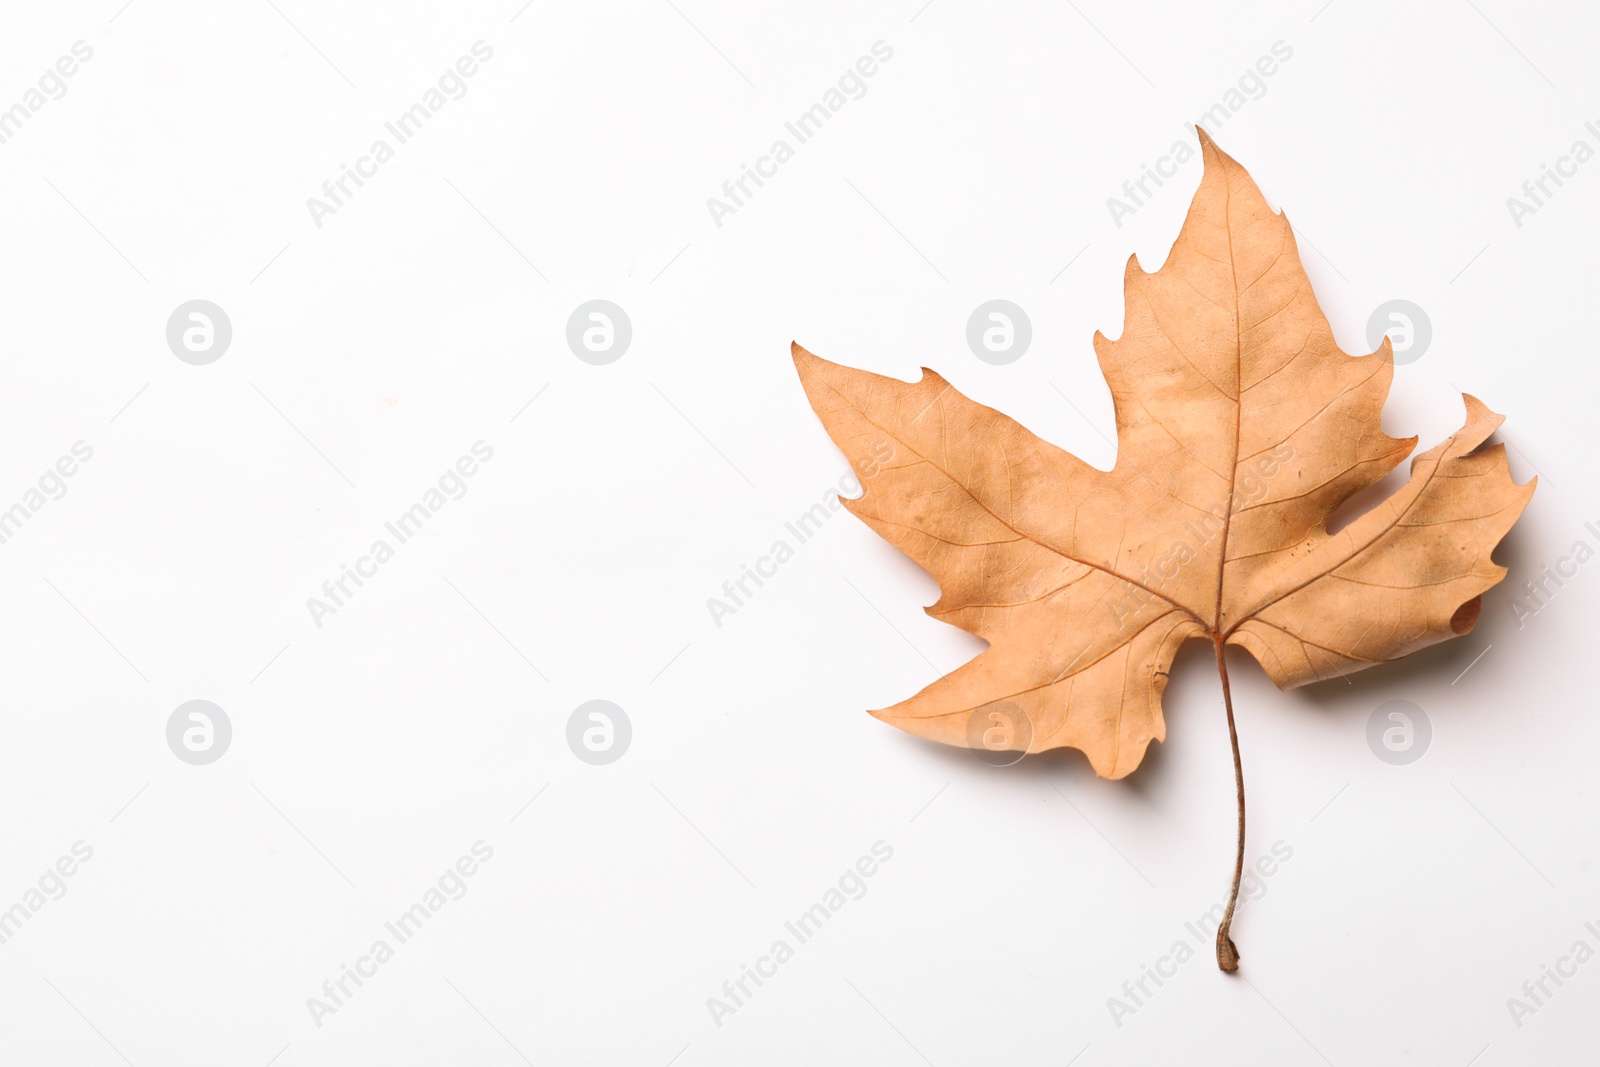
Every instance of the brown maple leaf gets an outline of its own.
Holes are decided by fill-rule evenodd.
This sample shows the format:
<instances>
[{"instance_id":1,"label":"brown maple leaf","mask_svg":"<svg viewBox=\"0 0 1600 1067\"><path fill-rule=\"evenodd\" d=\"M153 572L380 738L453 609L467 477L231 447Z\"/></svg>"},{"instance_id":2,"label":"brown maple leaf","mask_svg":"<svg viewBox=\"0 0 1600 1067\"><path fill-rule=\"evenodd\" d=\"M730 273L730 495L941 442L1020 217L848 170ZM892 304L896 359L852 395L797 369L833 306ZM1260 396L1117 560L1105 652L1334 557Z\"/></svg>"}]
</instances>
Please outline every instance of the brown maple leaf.
<instances>
[{"instance_id":1,"label":"brown maple leaf","mask_svg":"<svg viewBox=\"0 0 1600 1067\"><path fill-rule=\"evenodd\" d=\"M1115 406L1119 451L1114 469L1103 473L961 393L930 369L911 384L827 362L794 345L793 356L812 406L867 488L846 507L938 579L942 596L927 612L989 641L989 649L900 704L871 713L911 733L957 746L1083 750L1098 775L1119 779L1137 768L1149 742L1166 737L1160 701L1175 652L1189 638L1214 645L1234 757L1240 823L1233 889L1217 938L1219 966L1234 971L1238 959L1229 931L1244 858L1243 780L1223 647L1242 645L1281 688L1344 675L1472 630L1485 592L1506 574L1490 555L1524 508L1535 486L1511 480L1503 445L1479 448L1503 419L1469 395L1462 429L1412 462L1410 480L1387 500L1334 534L1326 526L1334 510L1400 464L1417 441L1386 436L1378 424L1394 371L1390 341L1368 356L1350 357L1338 348L1301 265L1288 220L1271 209L1246 171L1200 131L1205 174L1165 265L1147 274L1132 257L1125 274L1126 323L1120 340L1093 339ZM989 719L1018 730L984 731Z\"/></svg>"}]
</instances>

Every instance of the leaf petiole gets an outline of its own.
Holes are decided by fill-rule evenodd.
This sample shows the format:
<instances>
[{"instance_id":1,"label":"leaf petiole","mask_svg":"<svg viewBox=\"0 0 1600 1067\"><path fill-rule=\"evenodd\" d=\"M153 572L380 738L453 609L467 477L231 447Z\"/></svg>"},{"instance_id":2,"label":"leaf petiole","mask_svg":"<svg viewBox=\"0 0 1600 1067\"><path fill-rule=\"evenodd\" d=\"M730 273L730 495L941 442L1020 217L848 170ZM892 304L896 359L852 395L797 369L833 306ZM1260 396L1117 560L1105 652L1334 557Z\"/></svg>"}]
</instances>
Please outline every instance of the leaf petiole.
<instances>
[{"instance_id":1,"label":"leaf petiole","mask_svg":"<svg viewBox=\"0 0 1600 1067\"><path fill-rule=\"evenodd\" d=\"M1245 844L1245 801L1242 765L1224 652L1224 637L1219 633L1213 633L1217 665L1222 686L1235 773L1238 822L1236 859L1230 893L1225 912L1217 931L1216 946L1218 967L1225 972L1238 971L1239 953L1230 935L1230 928L1236 905L1242 874Z\"/></svg>"}]
</instances>

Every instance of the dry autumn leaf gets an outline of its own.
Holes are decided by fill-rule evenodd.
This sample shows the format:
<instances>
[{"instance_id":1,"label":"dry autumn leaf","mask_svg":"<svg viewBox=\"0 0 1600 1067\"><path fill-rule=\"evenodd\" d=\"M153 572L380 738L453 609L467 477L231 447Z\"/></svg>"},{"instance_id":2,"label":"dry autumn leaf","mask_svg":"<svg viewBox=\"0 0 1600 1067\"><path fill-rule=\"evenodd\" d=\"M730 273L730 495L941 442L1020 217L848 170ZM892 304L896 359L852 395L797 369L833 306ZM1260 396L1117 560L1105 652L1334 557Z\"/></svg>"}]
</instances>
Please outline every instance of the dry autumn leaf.
<instances>
[{"instance_id":1,"label":"dry autumn leaf","mask_svg":"<svg viewBox=\"0 0 1600 1067\"><path fill-rule=\"evenodd\" d=\"M1066 746L1082 750L1099 776L1119 779L1137 768L1150 741L1166 737L1160 701L1175 652L1186 639L1206 639L1215 649L1233 752L1239 817L1233 888L1216 938L1219 967L1236 970L1238 955L1229 933L1244 855L1243 777L1223 649L1229 643L1249 651L1281 689L1344 675L1470 631L1480 611L1480 595L1506 574L1490 555L1525 507L1535 485L1513 483L1502 445L1479 448L1503 420L1469 395L1462 429L1412 462L1410 480L1387 500L1333 534L1328 519L1352 495L1376 483L1410 454L1417 440L1391 438L1378 425L1394 371L1390 343L1368 356L1350 357L1338 348L1301 265L1288 220L1270 208L1247 172L1200 131L1204 176L1165 265L1148 274L1131 258L1125 277L1126 323L1120 340L1093 339L1115 406L1119 453L1113 470L1098 471L1002 414L966 398L930 369L912 384L827 362L794 345L793 355L811 404L867 489L846 507L938 579L942 596L927 612L989 641L989 649L900 704L871 713L917 736L977 748L989 709L1021 709L1027 727L1010 743L1031 753ZM886 441L894 458L877 466Z\"/></svg>"}]
</instances>

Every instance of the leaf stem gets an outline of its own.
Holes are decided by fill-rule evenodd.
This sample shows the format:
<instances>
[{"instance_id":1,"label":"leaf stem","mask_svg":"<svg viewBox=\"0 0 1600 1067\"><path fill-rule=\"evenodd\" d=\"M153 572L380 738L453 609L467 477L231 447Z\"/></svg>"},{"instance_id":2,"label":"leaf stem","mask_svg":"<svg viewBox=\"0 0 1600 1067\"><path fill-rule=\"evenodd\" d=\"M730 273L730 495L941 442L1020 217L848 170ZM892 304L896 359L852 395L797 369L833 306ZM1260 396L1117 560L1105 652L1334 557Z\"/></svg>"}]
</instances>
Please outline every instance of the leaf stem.
<instances>
[{"instance_id":1,"label":"leaf stem","mask_svg":"<svg viewBox=\"0 0 1600 1067\"><path fill-rule=\"evenodd\" d=\"M1245 844L1245 800L1243 772L1228 676L1224 655L1224 637L1219 633L1213 634L1217 666L1221 680L1235 774L1238 822L1236 858L1230 894L1224 915L1217 931L1216 946L1218 967L1225 972L1238 971L1239 953L1230 935L1231 924L1235 910L1242 874Z\"/></svg>"}]
</instances>

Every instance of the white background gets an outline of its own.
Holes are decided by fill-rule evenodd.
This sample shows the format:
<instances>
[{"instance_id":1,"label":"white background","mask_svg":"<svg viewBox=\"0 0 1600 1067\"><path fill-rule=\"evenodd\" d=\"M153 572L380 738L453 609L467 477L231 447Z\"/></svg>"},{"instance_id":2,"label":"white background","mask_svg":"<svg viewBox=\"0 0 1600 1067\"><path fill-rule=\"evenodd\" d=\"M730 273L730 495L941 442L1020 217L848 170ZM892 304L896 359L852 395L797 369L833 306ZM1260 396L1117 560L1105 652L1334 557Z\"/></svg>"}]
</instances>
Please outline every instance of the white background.
<instances>
[{"instance_id":1,"label":"white background","mask_svg":"<svg viewBox=\"0 0 1600 1067\"><path fill-rule=\"evenodd\" d=\"M12 105L78 39L95 55L0 151L0 508L12 505L79 439L95 454L0 550L4 708L0 909L11 906L80 839L94 854L0 951L0 1061L21 1064L934 1064L1564 1064L1594 1061L1600 964L1591 961L1518 1027L1505 1002L1600 924L1592 644L1600 565L1590 564L1519 628L1513 589L1594 535L1593 338L1600 162L1591 162L1518 228L1505 203L1600 118L1594 15L1574 5L1474 3L930 4L348 3L9 2L0 16L0 108ZM1397 374L1384 428L1433 443L1460 423L1459 387L1505 413L1514 474L1542 484L1498 558L1513 568L1471 636L1342 682L1281 694L1242 656L1234 672L1255 858L1279 840L1293 852L1234 925L1244 969L1226 977L1204 950L1127 1017L1107 1005L1227 890L1233 851L1233 784L1218 684L1203 647L1184 650L1165 700L1170 735L1125 782L1100 782L1073 751L997 770L868 718L976 654L978 641L924 616L934 582L842 512L720 629L705 605L847 471L798 388L787 345L910 380L922 365L1104 468L1112 413L1089 338L1121 331L1124 262L1161 263L1200 175L1196 160L1118 228L1105 205L1281 39L1294 54L1215 135L1295 222L1307 271L1344 349L1365 352L1368 315L1394 297L1427 309L1433 345ZM495 54L417 137L319 228L305 205L480 38ZM479 439L495 454L427 527L319 629L306 605ZM715 226L705 204L880 39L894 58L741 209ZM879 839L895 852L853 900L719 1028L706 1005ZM337 1012L314 1023L307 1004L480 839L494 858ZM1034 345L1007 368L979 363L963 339L968 314L996 296L1028 310ZM625 307L635 338L612 366L580 363L563 340L568 314L593 297ZM567 748L567 716L594 697L626 708L634 740L619 762L589 767ZM235 336L223 359L191 367L167 350L167 316L196 297L225 308ZM235 736L218 763L187 766L164 739L172 709L197 697L225 708ZM1434 725L1424 759L1391 767L1367 748L1368 717L1388 699L1414 701Z\"/></svg>"}]
</instances>

